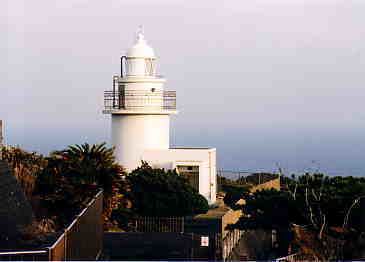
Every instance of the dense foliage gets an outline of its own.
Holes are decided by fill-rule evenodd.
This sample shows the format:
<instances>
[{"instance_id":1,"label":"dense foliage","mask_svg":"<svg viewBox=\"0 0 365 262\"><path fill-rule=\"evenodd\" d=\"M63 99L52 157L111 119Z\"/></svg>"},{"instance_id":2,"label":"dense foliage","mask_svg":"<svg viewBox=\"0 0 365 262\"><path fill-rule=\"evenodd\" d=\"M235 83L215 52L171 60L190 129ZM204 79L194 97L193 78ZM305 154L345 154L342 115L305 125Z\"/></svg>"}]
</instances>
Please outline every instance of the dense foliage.
<instances>
[{"instance_id":1,"label":"dense foliage","mask_svg":"<svg viewBox=\"0 0 365 262\"><path fill-rule=\"evenodd\" d=\"M13 167L15 175L22 186L33 206L33 211L38 219L47 217L55 220L57 225L61 226L69 221L70 217L73 217L96 192L100 188L104 188L104 219L108 222L112 209L118 205L119 199L118 189L120 188L120 175L123 171L122 167L116 163L113 154L113 149L106 147L106 143L91 145L86 143L81 145L73 145L63 150L52 152L49 156L45 157L34 152L30 153L19 148L15 147L3 147L2 152L3 158Z\"/></svg>"},{"instance_id":2,"label":"dense foliage","mask_svg":"<svg viewBox=\"0 0 365 262\"><path fill-rule=\"evenodd\" d=\"M365 198L365 178L343 177L329 177L322 174L306 174L301 176L283 177L282 181L287 190L281 191L269 190L259 191L245 196L246 204L243 208L243 213L246 215L240 219L236 226L245 229L252 229L261 228L283 230L289 231L293 225L298 225L305 226L307 231L313 233L319 244L310 248L307 245L307 250L312 248L313 254L322 259L339 258L334 256L341 253L342 251L331 252L332 246L329 244L330 238L333 243L337 240L351 241L359 236L364 229L364 205L362 205L361 199ZM313 239L310 243L314 243Z\"/></svg>"},{"instance_id":3,"label":"dense foliage","mask_svg":"<svg viewBox=\"0 0 365 262\"><path fill-rule=\"evenodd\" d=\"M193 215L201 213L206 213L209 207L206 199L197 192L194 188L190 186L188 182L184 177L180 176L174 171L166 171L163 169L155 169L149 166L147 163L143 162L141 167L138 168L133 171L126 177L129 188L128 192L126 192L126 197L130 199L132 203L132 210L137 214L141 216L184 216Z\"/></svg>"},{"instance_id":4,"label":"dense foliage","mask_svg":"<svg viewBox=\"0 0 365 262\"><path fill-rule=\"evenodd\" d=\"M222 191L226 193L223 199L224 203L233 209L239 209L241 205L237 205L237 201L244 198L249 195L250 189L251 187L248 185L222 185Z\"/></svg>"},{"instance_id":5,"label":"dense foliage","mask_svg":"<svg viewBox=\"0 0 365 262\"><path fill-rule=\"evenodd\" d=\"M64 150L52 152L50 160L51 168L58 169L58 172L69 179L73 184L82 184L97 185L103 187L105 194L111 194L113 182L119 179L120 175L123 171L122 167L115 162L112 148L107 148L105 143L90 145L86 143L81 145L73 145Z\"/></svg>"},{"instance_id":6,"label":"dense foliage","mask_svg":"<svg viewBox=\"0 0 365 262\"><path fill-rule=\"evenodd\" d=\"M355 206L351 211L350 208L358 198L365 197L365 178L360 177L356 178L351 176L345 177L329 177L322 174L307 174L297 177L294 176L290 179L286 179L285 183L288 191L291 197L300 209L302 206L302 213L308 224L317 229L321 229L324 225L326 229L330 226L340 227L345 226L359 231L361 227L361 210L360 205ZM344 225L345 219L350 210L348 225Z\"/></svg>"},{"instance_id":7,"label":"dense foliage","mask_svg":"<svg viewBox=\"0 0 365 262\"><path fill-rule=\"evenodd\" d=\"M8 162L8 164L12 167L15 176L22 187L27 198L31 199L33 193L36 187L36 183L37 177L41 175L46 167L48 163L46 159L41 155L34 152L28 152L18 147L2 147L1 150L2 159Z\"/></svg>"},{"instance_id":8,"label":"dense foliage","mask_svg":"<svg viewBox=\"0 0 365 262\"><path fill-rule=\"evenodd\" d=\"M278 178L278 174L268 173L254 173L247 176L240 177L237 181L238 184L245 184L258 185L269 181L274 179Z\"/></svg>"}]
</instances>

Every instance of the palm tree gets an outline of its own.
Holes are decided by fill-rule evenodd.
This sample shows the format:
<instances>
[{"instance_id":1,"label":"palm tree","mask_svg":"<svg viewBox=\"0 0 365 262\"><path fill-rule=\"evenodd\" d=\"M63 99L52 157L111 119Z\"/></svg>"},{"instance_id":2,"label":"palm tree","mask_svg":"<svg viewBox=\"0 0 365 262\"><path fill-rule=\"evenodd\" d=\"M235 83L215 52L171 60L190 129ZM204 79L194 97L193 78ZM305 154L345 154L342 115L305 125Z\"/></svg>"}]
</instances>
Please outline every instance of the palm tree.
<instances>
[{"instance_id":1,"label":"palm tree","mask_svg":"<svg viewBox=\"0 0 365 262\"><path fill-rule=\"evenodd\" d=\"M53 152L52 157L62 159L62 164L60 172L65 176L69 177L73 183L79 184L96 185L102 186L106 194L111 193L112 188L112 184L115 179L118 179L123 172L123 168L118 164L115 161L113 148L108 148L105 143L90 145L86 143L79 145L73 145L64 150Z\"/></svg>"},{"instance_id":2,"label":"palm tree","mask_svg":"<svg viewBox=\"0 0 365 262\"><path fill-rule=\"evenodd\" d=\"M110 225L110 218L112 210L118 207L122 195L118 192L121 187L121 177L124 173L124 169L115 161L114 154L114 148L108 148L105 143L90 145L86 143L79 145L72 145L65 149L65 150L53 152L50 156L54 159L56 173L60 174L72 183L77 186L83 185L95 187L99 186L103 188L104 192L103 216L106 228Z\"/></svg>"}]
</instances>

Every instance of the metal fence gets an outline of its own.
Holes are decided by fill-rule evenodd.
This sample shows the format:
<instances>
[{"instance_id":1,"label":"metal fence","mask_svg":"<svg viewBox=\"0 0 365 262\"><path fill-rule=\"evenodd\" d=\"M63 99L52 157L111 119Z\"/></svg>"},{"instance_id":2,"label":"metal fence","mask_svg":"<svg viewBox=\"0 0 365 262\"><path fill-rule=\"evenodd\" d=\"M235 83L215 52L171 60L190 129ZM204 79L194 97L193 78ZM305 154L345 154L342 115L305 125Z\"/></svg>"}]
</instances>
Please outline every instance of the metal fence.
<instances>
[{"instance_id":1,"label":"metal fence","mask_svg":"<svg viewBox=\"0 0 365 262\"><path fill-rule=\"evenodd\" d=\"M274 181L274 180L279 178L280 176L278 174L267 172L260 172L262 171L254 172L244 171L224 170L222 169L217 171L217 190L218 192L223 190L223 186L225 185L229 185L229 183L233 182L237 184L244 185L248 185L255 186L262 185L270 181Z\"/></svg>"},{"instance_id":2,"label":"metal fence","mask_svg":"<svg viewBox=\"0 0 365 262\"><path fill-rule=\"evenodd\" d=\"M173 232L180 233L184 232L184 217L141 217L134 219L131 221L135 232Z\"/></svg>"},{"instance_id":3,"label":"metal fence","mask_svg":"<svg viewBox=\"0 0 365 262\"><path fill-rule=\"evenodd\" d=\"M34 250L32 251L18 251L4 252L0 252L0 261L48 261L49 259L49 254L48 250Z\"/></svg>"},{"instance_id":4,"label":"metal fence","mask_svg":"<svg viewBox=\"0 0 365 262\"><path fill-rule=\"evenodd\" d=\"M311 261L316 262L320 260L314 256L300 253L296 253L284 257L278 258L273 261L278 262L298 262Z\"/></svg>"},{"instance_id":5,"label":"metal fence","mask_svg":"<svg viewBox=\"0 0 365 262\"><path fill-rule=\"evenodd\" d=\"M103 192L99 191L83 210L65 230L52 246L39 250L14 251L10 252L0 252L0 261L20 261L24 260L33 261L42 261L46 260L53 261L76 260L94 260L98 258L102 252L103 242L103 227L102 214Z\"/></svg>"},{"instance_id":6,"label":"metal fence","mask_svg":"<svg viewBox=\"0 0 365 262\"><path fill-rule=\"evenodd\" d=\"M156 110L160 109L167 110L176 110L176 91L169 91L153 90L149 91L145 90L121 90L119 91L104 91L104 106L105 110L120 109L128 110L148 109L152 109Z\"/></svg>"},{"instance_id":7,"label":"metal fence","mask_svg":"<svg viewBox=\"0 0 365 262\"><path fill-rule=\"evenodd\" d=\"M244 233L244 231L236 229L229 231L222 241L221 250L222 248L222 260L224 261L228 260L227 259L231 254L233 250L239 243Z\"/></svg>"},{"instance_id":8,"label":"metal fence","mask_svg":"<svg viewBox=\"0 0 365 262\"><path fill-rule=\"evenodd\" d=\"M221 178L225 178L244 183L261 184L267 182L271 180L279 177L279 174L275 173L275 172L251 171L243 171L225 170L221 169L217 171L217 176Z\"/></svg>"}]
</instances>

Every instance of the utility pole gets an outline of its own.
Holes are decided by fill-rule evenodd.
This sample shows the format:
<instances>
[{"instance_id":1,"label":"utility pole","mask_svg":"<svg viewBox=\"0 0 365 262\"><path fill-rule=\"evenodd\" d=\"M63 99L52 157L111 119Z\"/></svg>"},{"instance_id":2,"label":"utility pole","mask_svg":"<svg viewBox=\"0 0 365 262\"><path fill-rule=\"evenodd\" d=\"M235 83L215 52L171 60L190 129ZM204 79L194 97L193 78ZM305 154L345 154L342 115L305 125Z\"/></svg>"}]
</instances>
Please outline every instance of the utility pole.
<instances>
[{"instance_id":1,"label":"utility pole","mask_svg":"<svg viewBox=\"0 0 365 262\"><path fill-rule=\"evenodd\" d=\"M2 158L2 149L4 144L3 143L3 122L4 121L0 120L0 161Z\"/></svg>"}]
</instances>

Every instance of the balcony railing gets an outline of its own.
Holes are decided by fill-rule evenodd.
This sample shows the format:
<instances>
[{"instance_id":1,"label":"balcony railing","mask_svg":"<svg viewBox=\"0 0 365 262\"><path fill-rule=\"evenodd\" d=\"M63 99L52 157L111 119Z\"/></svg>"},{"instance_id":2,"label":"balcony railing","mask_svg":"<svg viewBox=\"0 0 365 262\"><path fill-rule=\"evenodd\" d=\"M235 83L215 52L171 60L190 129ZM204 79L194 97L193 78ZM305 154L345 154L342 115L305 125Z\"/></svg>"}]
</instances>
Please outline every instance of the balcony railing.
<instances>
[{"instance_id":1,"label":"balcony railing","mask_svg":"<svg viewBox=\"0 0 365 262\"><path fill-rule=\"evenodd\" d=\"M163 91L155 90L151 91L143 90L125 90L121 91L104 91L104 106L105 110L176 110L176 91Z\"/></svg>"}]
</instances>

